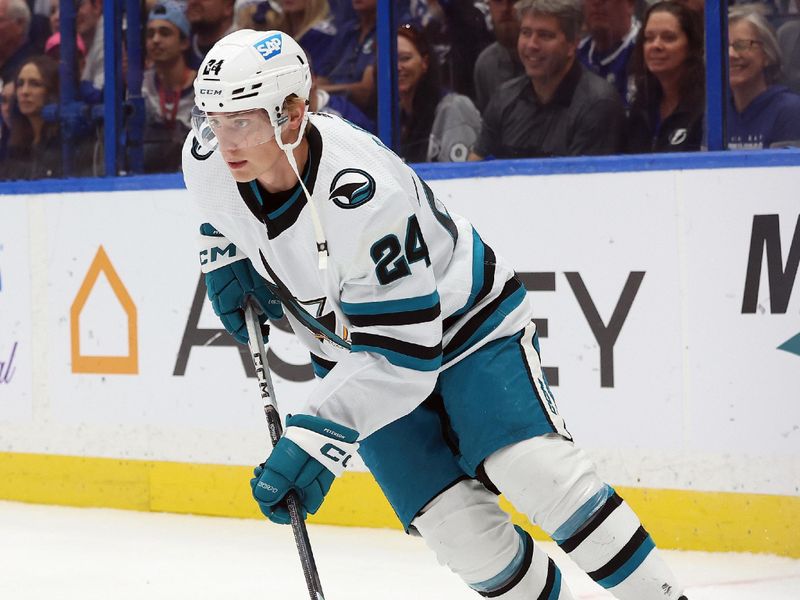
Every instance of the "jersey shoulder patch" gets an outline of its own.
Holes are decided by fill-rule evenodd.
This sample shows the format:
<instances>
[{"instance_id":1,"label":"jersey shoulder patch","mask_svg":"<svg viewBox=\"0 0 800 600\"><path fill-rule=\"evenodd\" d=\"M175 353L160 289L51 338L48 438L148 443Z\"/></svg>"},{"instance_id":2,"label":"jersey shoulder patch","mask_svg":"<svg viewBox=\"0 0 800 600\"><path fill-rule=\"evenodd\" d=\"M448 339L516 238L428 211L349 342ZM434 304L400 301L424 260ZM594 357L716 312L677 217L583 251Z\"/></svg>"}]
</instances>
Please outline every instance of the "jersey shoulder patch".
<instances>
[{"instance_id":1,"label":"jersey shoulder patch","mask_svg":"<svg viewBox=\"0 0 800 600\"><path fill-rule=\"evenodd\" d=\"M349 209L356 208L366 203L374 197L376 192L376 183L374 178L364 170L355 168L348 168L339 171L333 179L330 188L330 194L329 199L340 208Z\"/></svg>"},{"instance_id":2,"label":"jersey shoulder patch","mask_svg":"<svg viewBox=\"0 0 800 600\"><path fill-rule=\"evenodd\" d=\"M213 154L214 150L206 151L200 144L197 139L193 136L192 138L191 153L193 157L197 160L202 161L207 159Z\"/></svg>"}]
</instances>

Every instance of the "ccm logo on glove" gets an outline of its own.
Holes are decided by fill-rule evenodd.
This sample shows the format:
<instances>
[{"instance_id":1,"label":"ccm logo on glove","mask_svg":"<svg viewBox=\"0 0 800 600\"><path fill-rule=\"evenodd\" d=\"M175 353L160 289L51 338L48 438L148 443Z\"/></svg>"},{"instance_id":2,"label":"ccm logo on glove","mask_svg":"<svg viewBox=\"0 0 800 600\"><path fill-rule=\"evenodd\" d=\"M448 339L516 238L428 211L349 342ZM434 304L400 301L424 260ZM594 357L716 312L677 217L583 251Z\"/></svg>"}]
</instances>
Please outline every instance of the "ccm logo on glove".
<instances>
[{"instance_id":1,"label":"ccm logo on glove","mask_svg":"<svg viewBox=\"0 0 800 600\"><path fill-rule=\"evenodd\" d=\"M350 454L344 450L329 443L323 446L320 450L321 454L327 458L335 462L339 462L341 460L342 467L347 468L349 461L352 457L352 454Z\"/></svg>"}]
</instances>

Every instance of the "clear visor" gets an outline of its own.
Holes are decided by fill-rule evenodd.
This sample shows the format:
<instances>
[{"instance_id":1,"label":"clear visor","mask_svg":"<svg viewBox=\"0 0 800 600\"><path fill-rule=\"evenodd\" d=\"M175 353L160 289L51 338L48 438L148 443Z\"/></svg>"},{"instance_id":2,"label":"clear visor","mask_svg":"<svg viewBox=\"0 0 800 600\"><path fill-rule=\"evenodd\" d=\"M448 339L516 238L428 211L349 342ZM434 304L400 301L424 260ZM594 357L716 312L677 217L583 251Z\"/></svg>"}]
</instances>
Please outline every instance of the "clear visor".
<instances>
[{"instance_id":1,"label":"clear visor","mask_svg":"<svg viewBox=\"0 0 800 600\"><path fill-rule=\"evenodd\" d=\"M270 142L276 135L266 110L260 108L230 113L206 113L194 105L191 112L192 129L196 138L202 147L209 150L215 149L219 146L225 149L247 148Z\"/></svg>"}]
</instances>

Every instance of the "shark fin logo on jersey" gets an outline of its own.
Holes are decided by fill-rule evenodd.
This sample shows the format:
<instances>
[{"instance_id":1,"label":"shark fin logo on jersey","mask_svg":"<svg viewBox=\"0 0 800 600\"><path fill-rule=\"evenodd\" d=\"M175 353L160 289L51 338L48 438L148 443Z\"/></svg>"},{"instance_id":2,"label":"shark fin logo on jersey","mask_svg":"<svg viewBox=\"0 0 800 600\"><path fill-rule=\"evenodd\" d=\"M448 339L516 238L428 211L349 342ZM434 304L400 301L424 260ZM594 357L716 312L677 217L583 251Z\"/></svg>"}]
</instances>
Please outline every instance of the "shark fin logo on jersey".
<instances>
[{"instance_id":1,"label":"shark fin logo on jersey","mask_svg":"<svg viewBox=\"0 0 800 600\"><path fill-rule=\"evenodd\" d=\"M281 34L273 34L254 44L254 48L259 52L265 61L281 53L282 47L282 39Z\"/></svg>"},{"instance_id":2,"label":"shark fin logo on jersey","mask_svg":"<svg viewBox=\"0 0 800 600\"><path fill-rule=\"evenodd\" d=\"M374 197L376 189L375 181L373 177L363 170L352 168L340 171L334 178L330 188L330 198L337 206L347 209L355 208L364 204Z\"/></svg>"}]
</instances>

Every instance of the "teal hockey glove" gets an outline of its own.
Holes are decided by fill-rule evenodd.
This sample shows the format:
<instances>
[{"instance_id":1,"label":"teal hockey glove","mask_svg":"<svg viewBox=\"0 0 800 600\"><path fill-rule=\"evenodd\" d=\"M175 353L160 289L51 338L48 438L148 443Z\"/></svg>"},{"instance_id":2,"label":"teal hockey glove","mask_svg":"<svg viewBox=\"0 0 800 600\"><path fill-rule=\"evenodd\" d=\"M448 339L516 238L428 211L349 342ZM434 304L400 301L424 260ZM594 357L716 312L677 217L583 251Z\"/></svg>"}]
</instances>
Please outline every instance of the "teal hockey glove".
<instances>
[{"instance_id":1,"label":"teal hockey glove","mask_svg":"<svg viewBox=\"0 0 800 600\"><path fill-rule=\"evenodd\" d=\"M254 470L254 477L250 482L253 494L262 513L274 523L290 524L289 514L283 499L290 490L296 490L300 502L303 520L309 514L315 514L320 507L335 478L345 470L357 450L358 432L328 420L308 415L288 416L286 430L265 462Z\"/></svg>"},{"instance_id":2,"label":"teal hockey glove","mask_svg":"<svg viewBox=\"0 0 800 600\"><path fill-rule=\"evenodd\" d=\"M201 243L200 262L204 273L208 297L215 313L220 319L224 327L239 343L245 344L249 341L244 318L244 308L249 299L254 300L259 308L259 320L266 343L268 331L268 319L278 320L284 315L279 301L268 289L265 281L257 272L248 258L211 225L206 223L200 227Z\"/></svg>"}]
</instances>

